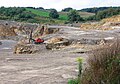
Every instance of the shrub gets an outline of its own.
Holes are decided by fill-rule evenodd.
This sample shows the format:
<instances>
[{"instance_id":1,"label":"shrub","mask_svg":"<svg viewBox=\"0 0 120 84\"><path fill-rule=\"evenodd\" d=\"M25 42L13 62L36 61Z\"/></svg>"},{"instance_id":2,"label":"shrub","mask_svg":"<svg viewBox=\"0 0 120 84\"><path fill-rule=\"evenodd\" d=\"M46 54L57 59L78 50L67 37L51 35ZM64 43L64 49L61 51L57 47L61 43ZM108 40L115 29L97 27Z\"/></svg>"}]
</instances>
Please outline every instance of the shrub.
<instances>
[{"instance_id":1,"label":"shrub","mask_svg":"<svg viewBox=\"0 0 120 84\"><path fill-rule=\"evenodd\" d=\"M89 68L86 69L83 74L82 79L82 84L120 84L120 41L116 40L118 41L109 46L105 46L103 49L95 50L93 54L93 55L90 56L88 60Z\"/></svg>"},{"instance_id":2,"label":"shrub","mask_svg":"<svg viewBox=\"0 0 120 84\"><path fill-rule=\"evenodd\" d=\"M77 58L78 64L79 62L78 70L79 70L78 74L78 78L76 79L74 79L68 80L68 84L81 84L82 71L82 65L83 59L81 58Z\"/></svg>"},{"instance_id":3,"label":"shrub","mask_svg":"<svg viewBox=\"0 0 120 84\"><path fill-rule=\"evenodd\" d=\"M69 7L67 8L62 9L63 12L68 12L74 9L70 7Z\"/></svg>"},{"instance_id":4,"label":"shrub","mask_svg":"<svg viewBox=\"0 0 120 84\"><path fill-rule=\"evenodd\" d=\"M70 79L72 80L68 80L68 84L79 84L79 80L77 79Z\"/></svg>"},{"instance_id":5,"label":"shrub","mask_svg":"<svg viewBox=\"0 0 120 84\"><path fill-rule=\"evenodd\" d=\"M79 15L78 11L74 10L71 10L68 14L68 21L73 22L74 22L77 21L75 22L84 21L83 18Z\"/></svg>"},{"instance_id":6,"label":"shrub","mask_svg":"<svg viewBox=\"0 0 120 84\"><path fill-rule=\"evenodd\" d=\"M49 16L50 17L54 19L57 19L59 16L58 12L56 12L58 11L54 9L50 11Z\"/></svg>"}]
</instances>

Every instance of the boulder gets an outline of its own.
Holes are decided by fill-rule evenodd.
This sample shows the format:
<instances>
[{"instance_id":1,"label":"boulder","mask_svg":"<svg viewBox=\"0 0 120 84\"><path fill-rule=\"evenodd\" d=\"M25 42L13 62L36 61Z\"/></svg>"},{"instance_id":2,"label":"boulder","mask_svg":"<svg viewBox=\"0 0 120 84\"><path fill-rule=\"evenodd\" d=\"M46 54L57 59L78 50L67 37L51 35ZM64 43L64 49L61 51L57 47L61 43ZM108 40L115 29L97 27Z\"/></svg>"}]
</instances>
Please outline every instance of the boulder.
<instances>
[{"instance_id":1,"label":"boulder","mask_svg":"<svg viewBox=\"0 0 120 84\"><path fill-rule=\"evenodd\" d=\"M57 38L53 38L47 41L46 45L46 49L52 49L50 50L54 49L58 49L62 48L66 46L69 46L71 43L69 40L61 37L55 37Z\"/></svg>"},{"instance_id":2,"label":"boulder","mask_svg":"<svg viewBox=\"0 0 120 84\"><path fill-rule=\"evenodd\" d=\"M37 52L41 49L40 48L38 45L30 44L17 44L14 48L14 53L17 54L32 54Z\"/></svg>"}]
</instances>

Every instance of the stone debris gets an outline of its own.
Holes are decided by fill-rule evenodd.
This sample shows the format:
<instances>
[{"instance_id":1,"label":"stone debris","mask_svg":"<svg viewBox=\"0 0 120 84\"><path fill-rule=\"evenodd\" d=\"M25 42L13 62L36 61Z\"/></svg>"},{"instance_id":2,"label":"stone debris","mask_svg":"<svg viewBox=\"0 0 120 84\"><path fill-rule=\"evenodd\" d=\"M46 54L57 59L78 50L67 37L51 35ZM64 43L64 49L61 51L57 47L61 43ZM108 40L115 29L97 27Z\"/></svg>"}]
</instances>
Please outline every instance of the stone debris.
<instances>
[{"instance_id":1,"label":"stone debris","mask_svg":"<svg viewBox=\"0 0 120 84\"><path fill-rule=\"evenodd\" d=\"M17 54L31 54L35 53L40 50L40 47L36 45L32 44L17 44L14 49L14 53Z\"/></svg>"},{"instance_id":2,"label":"stone debris","mask_svg":"<svg viewBox=\"0 0 120 84\"><path fill-rule=\"evenodd\" d=\"M14 27L10 27L0 24L0 36L16 36L17 35L14 30L15 28Z\"/></svg>"},{"instance_id":3,"label":"stone debris","mask_svg":"<svg viewBox=\"0 0 120 84\"><path fill-rule=\"evenodd\" d=\"M66 46L69 46L71 43L69 40L61 37L54 37L56 38L52 38L47 41L46 48L48 49L52 49L50 50L54 49L58 49L62 48Z\"/></svg>"},{"instance_id":4,"label":"stone debris","mask_svg":"<svg viewBox=\"0 0 120 84\"><path fill-rule=\"evenodd\" d=\"M87 39L83 38L79 40L77 40L77 44L81 44L94 45L98 45L106 42L105 41L104 39Z\"/></svg>"}]
</instances>

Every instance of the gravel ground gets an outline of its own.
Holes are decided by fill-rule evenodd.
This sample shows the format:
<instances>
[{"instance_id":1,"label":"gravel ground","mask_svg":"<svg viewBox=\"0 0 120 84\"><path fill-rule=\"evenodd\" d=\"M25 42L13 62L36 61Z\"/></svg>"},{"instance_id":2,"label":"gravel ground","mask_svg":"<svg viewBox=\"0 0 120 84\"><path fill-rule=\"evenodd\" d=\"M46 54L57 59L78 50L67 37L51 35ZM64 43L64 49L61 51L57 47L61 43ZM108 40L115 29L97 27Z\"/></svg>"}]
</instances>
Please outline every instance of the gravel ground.
<instances>
[{"instance_id":1,"label":"gravel ground","mask_svg":"<svg viewBox=\"0 0 120 84\"><path fill-rule=\"evenodd\" d=\"M76 58L81 56L84 57L87 55L83 54L71 54L66 52L56 51L43 51L38 54L30 55L25 54L23 55L17 55L10 53L1 52L0 55L0 84L67 84L67 81L68 79L77 77L77 65Z\"/></svg>"}]
</instances>

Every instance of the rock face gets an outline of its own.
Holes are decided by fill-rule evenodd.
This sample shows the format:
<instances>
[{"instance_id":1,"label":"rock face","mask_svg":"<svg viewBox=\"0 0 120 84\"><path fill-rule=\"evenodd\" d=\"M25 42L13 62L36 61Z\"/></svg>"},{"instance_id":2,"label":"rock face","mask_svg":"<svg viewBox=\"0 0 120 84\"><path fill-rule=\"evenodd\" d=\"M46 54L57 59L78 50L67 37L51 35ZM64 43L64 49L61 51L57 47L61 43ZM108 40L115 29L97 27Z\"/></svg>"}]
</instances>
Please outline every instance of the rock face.
<instances>
[{"instance_id":1,"label":"rock face","mask_svg":"<svg viewBox=\"0 0 120 84\"><path fill-rule=\"evenodd\" d=\"M39 46L32 44L17 44L14 49L14 53L17 54L32 54L37 52L38 50L39 52Z\"/></svg>"},{"instance_id":2,"label":"rock face","mask_svg":"<svg viewBox=\"0 0 120 84\"><path fill-rule=\"evenodd\" d=\"M59 28L53 28L45 26L43 26L39 28L39 26L34 33L33 37L37 37L49 34L53 34L59 31Z\"/></svg>"},{"instance_id":3,"label":"rock face","mask_svg":"<svg viewBox=\"0 0 120 84\"><path fill-rule=\"evenodd\" d=\"M4 25L0 24L0 36L16 36L17 34L15 32L13 27L11 27L11 28Z\"/></svg>"},{"instance_id":4,"label":"rock face","mask_svg":"<svg viewBox=\"0 0 120 84\"><path fill-rule=\"evenodd\" d=\"M69 40L61 37L55 37L57 38L53 38L47 41L46 48L48 49L52 49L50 50L54 49L58 49L62 48L66 46L69 46L71 43Z\"/></svg>"}]
</instances>

